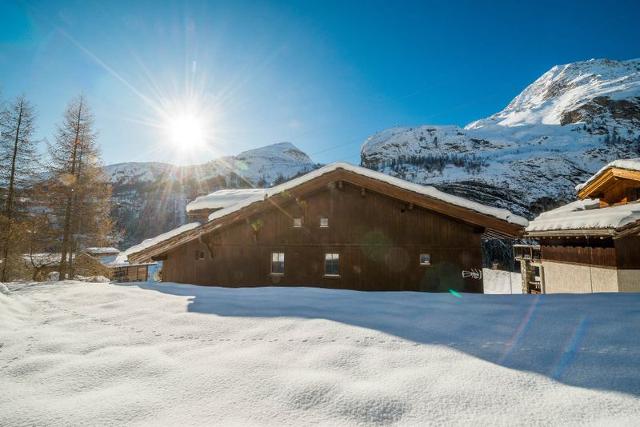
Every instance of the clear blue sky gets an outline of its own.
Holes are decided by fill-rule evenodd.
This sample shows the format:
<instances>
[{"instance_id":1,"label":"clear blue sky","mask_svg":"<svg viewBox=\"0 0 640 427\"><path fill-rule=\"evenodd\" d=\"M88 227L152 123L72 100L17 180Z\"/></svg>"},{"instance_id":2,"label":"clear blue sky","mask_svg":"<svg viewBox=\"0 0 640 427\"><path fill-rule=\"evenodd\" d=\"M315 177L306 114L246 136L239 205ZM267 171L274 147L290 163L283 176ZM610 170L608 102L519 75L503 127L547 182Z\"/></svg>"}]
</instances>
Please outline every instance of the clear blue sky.
<instances>
[{"instance_id":1,"label":"clear blue sky","mask_svg":"<svg viewBox=\"0 0 640 427\"><path fill-rule=\"evenodd\" d=\"M279 141L292 141L319 162L342 160L358 162L360 144L372 133L395 125L464 124L502 109L522 88L555 64L601 57L624 59L640 57L640 1L418 1L301 1L297 2L237 1L26 1L0 0L0 88L5 99L24 92L38 108L38 137L51 139L68 100L83 91L93 108L105 162L140 161L205 161L219 154L229 154ZM188 102L206 116L211 133L208 149L196 151L186 160L167 147L162 123Z\"/></svg>"}]
</instances>

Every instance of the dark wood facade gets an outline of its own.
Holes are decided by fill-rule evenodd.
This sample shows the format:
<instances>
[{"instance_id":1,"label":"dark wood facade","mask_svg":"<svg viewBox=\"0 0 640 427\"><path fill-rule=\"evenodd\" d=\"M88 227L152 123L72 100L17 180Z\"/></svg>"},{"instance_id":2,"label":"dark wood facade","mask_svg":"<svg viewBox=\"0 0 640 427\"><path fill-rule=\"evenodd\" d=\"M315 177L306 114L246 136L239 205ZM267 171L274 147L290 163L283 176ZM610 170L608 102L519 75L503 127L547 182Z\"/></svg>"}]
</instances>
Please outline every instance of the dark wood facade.
<instances>
[{"instance_id":1,"label":"dark wood facade","mask_svg":"<svg viewBox=\"0 0 640 427\"><path fill-rule=\"evenodd\" d=\"M440 201L439 212L381 192L366 189L358 183L336 180L315 180L313 188L284 195L277 202L265 201L262 207L213 227L198 238L170 248L157 258L163 260L163 281L226 286L301 285L360 290L460 291L482 292L481 236L485 227L447 215L445 204ZM339 254L338 275L325 275L325 254ZM284 274L272 274L272 253L284 253ZM420 264L421 254L429 254L429 265ZM294 218L301 218L302 227L294 227ZM329 227L321 227L321 218L326 218ZM451 205L451 214L461 209Z\"/></svg>"},{"instance_id":2,"label":"dark wood facade","mask_svg":"<svg viewBox=\"0 0 640 427\"><path fill-rule=\"evenodd\" d=\"M597 237L567 238L541 238L541 256L543 261L552 261L580 265L588 265L621 269L640 269L640 236L626 236L615 240L611 237L601 238Z\"/></svg>"}]
</instances>

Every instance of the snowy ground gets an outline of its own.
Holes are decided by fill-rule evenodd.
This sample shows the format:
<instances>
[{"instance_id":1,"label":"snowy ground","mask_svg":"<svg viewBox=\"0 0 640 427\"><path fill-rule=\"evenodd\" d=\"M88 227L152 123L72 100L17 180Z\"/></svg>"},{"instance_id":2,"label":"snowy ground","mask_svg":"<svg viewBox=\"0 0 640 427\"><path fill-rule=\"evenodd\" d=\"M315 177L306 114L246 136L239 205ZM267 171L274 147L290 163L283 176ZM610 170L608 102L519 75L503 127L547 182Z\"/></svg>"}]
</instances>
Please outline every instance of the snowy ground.
<instances>
[{"instance_id":1,"label":"snowy ground","mask_svg":"<svg viewBox=\"0 0 640 427\"><path fill-rule=\"evenodd\" d=\"M568 295L467 295L399 293L367 293L304 288L223 289L166 284L121 285L71 282L9 285L9 293L0 292L0 425L175 424L275 425L437 424L637 424L640 413L640 295L624 294Z\"/></svg>"}]
</instances>

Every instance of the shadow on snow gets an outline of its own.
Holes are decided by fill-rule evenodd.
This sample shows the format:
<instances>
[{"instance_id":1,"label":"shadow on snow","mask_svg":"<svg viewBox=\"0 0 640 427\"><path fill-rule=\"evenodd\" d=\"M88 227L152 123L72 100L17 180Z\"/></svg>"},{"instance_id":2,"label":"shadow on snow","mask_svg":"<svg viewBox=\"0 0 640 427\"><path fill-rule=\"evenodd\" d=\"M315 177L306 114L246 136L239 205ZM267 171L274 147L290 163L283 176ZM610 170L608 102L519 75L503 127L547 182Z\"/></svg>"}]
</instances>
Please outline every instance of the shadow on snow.
<instances>
[{"instance_id":1,"label":"shadow on snow","mask_svg":"<svg viewBox=\"0 0 640 427\"><path fill-rule=\"evenodd\" d=\"M226 316L243 317L324 319L378 331L425 345L444 345L505 367L540 374L569 385L591 389L609 390L640 396L640 294L535 295L496 295L462 294L457 295L407 292L365 292L293 287L229 288L147 283L137 285L142 288L175 295L190 297L188 311Z\"/></svg>"}]
</instances>

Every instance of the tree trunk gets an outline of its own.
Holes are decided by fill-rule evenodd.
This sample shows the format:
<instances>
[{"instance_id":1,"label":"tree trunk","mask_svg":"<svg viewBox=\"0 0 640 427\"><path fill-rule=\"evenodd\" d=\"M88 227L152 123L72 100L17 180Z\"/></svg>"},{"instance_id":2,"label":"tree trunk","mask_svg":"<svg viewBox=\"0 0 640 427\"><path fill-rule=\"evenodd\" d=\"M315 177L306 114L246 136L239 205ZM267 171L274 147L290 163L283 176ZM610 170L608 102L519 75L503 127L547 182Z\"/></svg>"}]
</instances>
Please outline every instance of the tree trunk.
<instances>
[{"instance_id":1,"label":"tree trunk","mask_svg":"<svg viewBox=\"0 0 640 427\"><path fill-rule=\"evenodd\" d=\"M72 187L68 193L66 202L62 245L61 250L60 273L60 278L63 279L67 278L68 268L67 256L72 257L72 251L70 247L70 242L73 196L73 187ZM75 130L75 137L72 151L71 166L71 175L75 178L76 159L80 133L80 123L82 111L82 100L81 100L78 108L78 112Z\"/></svg>"}]
</instances>

